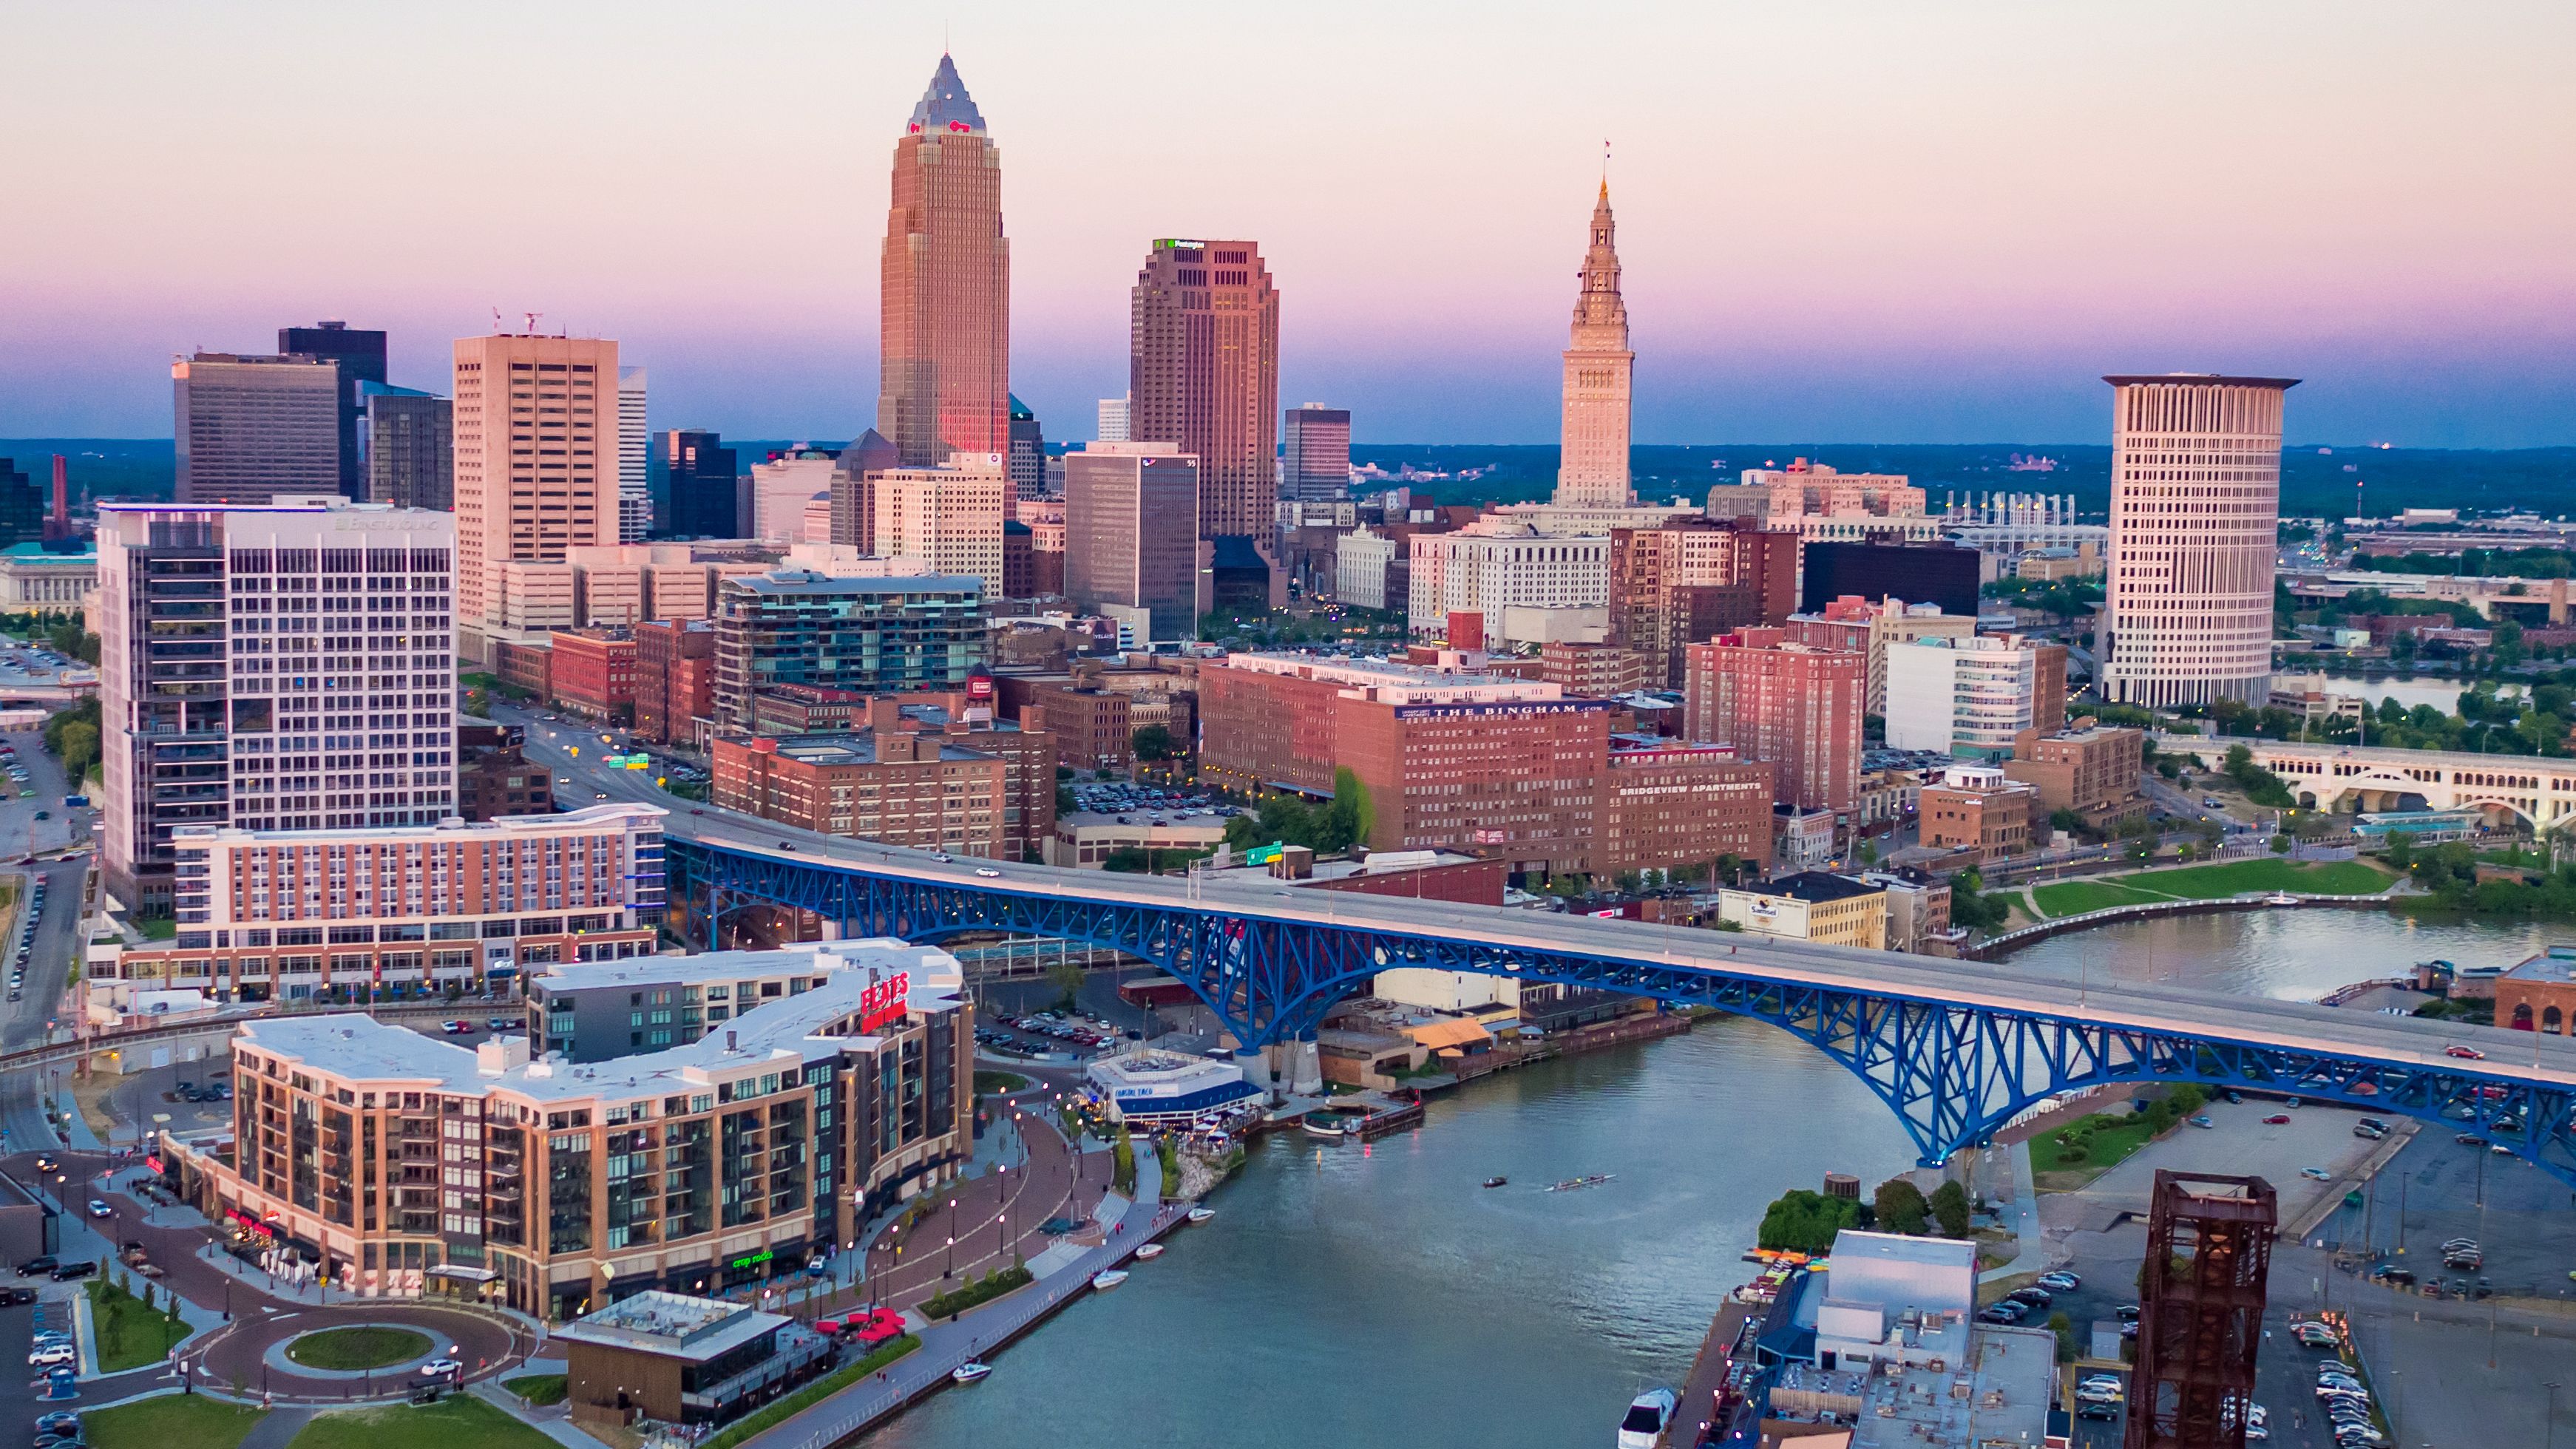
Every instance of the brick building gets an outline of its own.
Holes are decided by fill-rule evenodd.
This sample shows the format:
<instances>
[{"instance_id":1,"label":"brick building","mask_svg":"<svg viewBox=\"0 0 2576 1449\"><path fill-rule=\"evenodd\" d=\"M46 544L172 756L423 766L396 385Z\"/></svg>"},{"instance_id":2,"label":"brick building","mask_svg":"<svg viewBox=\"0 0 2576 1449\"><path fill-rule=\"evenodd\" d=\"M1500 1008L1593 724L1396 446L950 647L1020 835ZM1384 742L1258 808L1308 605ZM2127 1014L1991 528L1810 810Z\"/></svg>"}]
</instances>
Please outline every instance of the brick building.
<instances>
[{"instance_id":1,"label":"brick building","mask_svg":"<svg viewBox=\"0 0 2576 1449\"><path fill-rule=\"evenodd\" d=\"M1920 793L1919 840L1925 846L1974 850L1981 860L1994 861L2030 851L2037 794L2030 786L2011 781L1999 767L1960 765L1946 769L1939 784L1926 784Z\"/></svg>"},{"instance_id":2,"label":"brick building","mask_svg":"<svg viewBox=\"0 0 2576 1449\"><path fill-rule=\"evenodd\" d=\"M1067 676L1037 677L1003 675L996 678L999 702L1006 715L1034 707L1042 710L1055 739L1059 763L1080 770L1125 770L1132 759L1133 701L1126 692L1078 683ZM1189 738L1186 728L1173 732L1186 745Z\"/></svg>"},{"instance_id":3,"label":"brick building","mask_svg":"<svg viewBox=\"0 0 2576 1449\"><path fill-rule=\"evenodd\" d=\"M553 814L552 772L525 759L523 727L464 722L458 726L459 812L467 821L485 821L511 816Z\"/></svg>"},{"instance_id":4,"label":"brick building","mask_svg":"<svg viewBox=\"0 0 2576 1449\"><path fill-rule=\"evenodd\" d=\"M2077 722L2076 728L2052 734L2027 733L2017 744L2014 758L2001 766L2009 779L2032 787L2037 792L2036 811L2043 816L2073 809L2093 828L2107 828L2144 815L2148 807L2140 786L2144 735L2137 729L2101 726L2088 717Z\"/></svg>"},{"instance_id":5,"label":"brick building","mask_svg":"<svg viewBox=\"0 0 2576 1449\"><path fill-rule=\"evenodd\" d=\"M1681 682L1685 646L1740 627L1781 625L1795 609L1800 541L1794 532L1764 530L1739 521L1684 517L1657 528L1617 528L1610 532L1608 604L1610 643L1644 652L1657 661L1652 687L1665 688Z\"/></svg>"},{"instance_id":6,"label":"brick building","mask_svg":"<svg viewBox=\"0 0 2576 1449\"><path fill-rule=\"evenodd\" d=\"M2576 1034L2576 947L2553 946L2505 971L2494 982L2494 1024L2500 1027L2559 1035Z\"/></svg>"},{"instance_id":7,"label":"brick building","mask_svg":"<svg viewBox=\"0 0 2576 1449\"><path fill-rule=\"evenodd\" d=\"M1741 757L1776 765L1778 800L1809 810L1853 811L1858 805L1867 659L1861 654L1785 642L1782 629L1756 627L1687 647L1683 737L1734 746Z\"/></svg>"},{"instance_id":8,"label":"brick building","mask_svg":"<svg viewBox=\"0 0 2576 1449\"><path fill-rule=\"evenodd\" d=\"M1682 744L1646 736L1613 736L1606 756L1592 869L1596 875L1611 876L1645 869L1710 863L1730 854L1767 873L1772 858L1774 766L1740 759L1731 747L1703 744Z\"/></svg>"},{"instance_id":9,"label":"brick building","mask_svg":"<svg viewBox=\"0 0 2576 1449\"><path fill-rule=\"evenodd\" d=\"M718 738L713 745L713 803L721 807L828 834L986 858L1002 855L1005 843L1006 766L1000 756L949 744L941 736L903 732L788 738Z\"/></svg>"},{"instance_id":10,"label":"brick building","mask_svg":"<svg viewBox=\"0 0 2576 1449\"><path fill-rule=\"evenodd\" d=\"M756 693L752 699L752 734L774 737L846 732L867 727L869 694L811 685L783 684Z\"/></svg>"},{"instance_id":11,"label":"brick building","mask_svg":"<svg viewBox=\"0 0 2576 1449\"><path fill-rule=\"evenodd\" d=\"M716 636L713 625L702 619L644 622L635 627L634 699L636 736L655 743L687 742L693 738L692 722L709 714L712 701Z\"/></svg>"},{"instance_id":12,"label":"brick building","mask_svg":"<svg viewBox=\"0 0 2576 1449\"><path fill-rule=\"evenodd\" d=\"M1830 601L1821 611L1796 613L1784 624L1786 641L1867 655L1866 710L1873 714L1886 715L1886 663L1888 646L1926 638L1966 639L1975 636L1977 621L1975 616L1946 614L1935 604L1908 605L1893 596L1876 599L1846 595ZM2062 696L2063 669L2057 674Z\"/></svg>"},{"instance_id":13,"label":"brick building","mask_svg":"<svg viewBox=\"0 0 2576 1449\"><path fill-rule=\"evenodd\" d=\"M594 719L606 719L634 706L637 647L633 634L626 630L557 630L552 635L549 700L568 711Z\"/></svg>"},{"instance_id":14,"label":"brick building","mask_svg":"<svg viewBox=\"0 0 2576 1449\"><path fill-rule=\"evenodd\" d=\"M1663 688L1662 658L1630 648L1606 643L1547 642L1540 650L1541 678L1558 686L1567 696L1582 698L1611 698L1651 688Z\"/></svg>"}]
</instances>

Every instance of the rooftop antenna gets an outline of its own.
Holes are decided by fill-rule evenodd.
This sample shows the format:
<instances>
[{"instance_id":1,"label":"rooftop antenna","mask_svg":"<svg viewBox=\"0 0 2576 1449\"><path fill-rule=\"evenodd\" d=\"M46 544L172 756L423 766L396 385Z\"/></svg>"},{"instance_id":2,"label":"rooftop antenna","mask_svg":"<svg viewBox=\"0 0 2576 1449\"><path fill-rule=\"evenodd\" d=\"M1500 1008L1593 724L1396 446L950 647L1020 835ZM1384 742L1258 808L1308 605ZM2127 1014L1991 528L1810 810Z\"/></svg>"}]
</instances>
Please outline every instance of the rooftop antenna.
<instances>
[{"instance_id":1,"label":"rooftop antenna","mask_svg":"<svg viewBox=\"0 0 2576 1449\"><path fill-rule=\"evenodd\" d=\"M505 323L500 309L496 305L492 307L493 325L494 332L498 335L505 332Z\"/></svg>"},{"instance_id":2,"label":"rooftop antenna","mask_svg":"<svg viewBox=\"0 0 2576 1449\"><path fill-rule=\"evenodd\" d=\"M537 323L542 314L534 311L530 311L523 314L525 318L527 335L533 336L537 334Z\"/></svg>"}]
</instances>

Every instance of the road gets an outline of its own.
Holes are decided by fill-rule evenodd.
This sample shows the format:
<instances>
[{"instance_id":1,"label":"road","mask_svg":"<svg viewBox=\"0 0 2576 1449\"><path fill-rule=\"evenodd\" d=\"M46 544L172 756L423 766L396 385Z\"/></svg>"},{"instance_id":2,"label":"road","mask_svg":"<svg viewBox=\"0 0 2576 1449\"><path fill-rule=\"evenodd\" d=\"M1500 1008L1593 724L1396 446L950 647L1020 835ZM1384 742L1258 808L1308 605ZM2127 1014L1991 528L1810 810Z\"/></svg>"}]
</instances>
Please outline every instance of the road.
<instances>
[{"instance_id":1,"label":"road","mask_svg":"<svg viewBox=\"0 0 2576 1449\"><path fill-rule=\"evenodd\" d=\"M47 904L40 918L19 1001L0 1003L0 1052L42 1045L50 1022L65 1020L63 994L68 973L81 948L80 925L90 864L88 814L63 808L64 780L58 763L43 751L38 731L12 731L4 736L28 771L34 798L20 798L13 792L0 801L0 857L13 873L46 880ZM51 1088L51 1074L13 1073L0 1077L0 1141L12 1147L53 1145L40 1108L40 1092ZM47 856L31 866L13 864L32 852ZM75 845L83 852L65 860L58 852ZM41 810L52 818L40 821L35 818Z\"/></svg>"},{"instance_id":2,"label":"road","mask_svg":"<svg viewBox=\"0 0 2576 1449\"><path fill-rule=\"evenodd\" d=\"M2576 1039L2365 1013L2174 986L2126 986L2114 996L2090 992L2071 975L1749 936L1733 936L1721 951L1711 933L1536 912L1215 881L1105 873L971 859L942 864L922 852L816 833L681 801L654 787L651 773L599 767L600 735L567 723L551 727L496 704L494 714L529 724L528 755L574 782L558 795L576 808L607 798L670 808L669 835L795 864L845 866L885 877L971 887L1075 903L1207 909L1291 924L1365 928L1507 949L1576 953L1635 964L1858 992L1927 1004L1987 1008L2258 1048L2281 1048L2390 1065L2426 1065L2491 1080L2576 1088ZM2477 1063L2445 1059L2446 1047L2472 1043L2489 1057Z\"/></svg>"}]
</instances>

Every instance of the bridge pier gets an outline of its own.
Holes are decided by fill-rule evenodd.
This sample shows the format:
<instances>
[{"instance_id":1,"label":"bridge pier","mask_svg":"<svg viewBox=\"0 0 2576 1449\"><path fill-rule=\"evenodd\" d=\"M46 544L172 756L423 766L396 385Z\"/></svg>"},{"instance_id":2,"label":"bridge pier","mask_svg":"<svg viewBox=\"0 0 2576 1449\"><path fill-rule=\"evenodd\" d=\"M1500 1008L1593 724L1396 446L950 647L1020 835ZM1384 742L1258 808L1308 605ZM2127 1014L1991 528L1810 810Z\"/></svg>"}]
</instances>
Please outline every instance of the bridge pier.
<instances>
[{"instance_id":1,"label":"bridge pier","mask_svg":"<svg viewBox=\"0 0 2576 1449\"><path fill-rule=\"evenodd\" d=\"M1319 1042L1315 1033L1308 1031L1290 1043L1283 1043L1280 1049L1287 1059L1284 1065L1291 1093L1301 1095L1315 1095L1323 1092L1324 1084L1320 1068Z\"/></svg>"},{"instance_id":2,"label":"bridge pier","mask_svg":"<svg viewBox=\"0 0 2576 1449\"><path fill-rule=\"evenodd\" d=\"M1266 1049L1259 1047L1237 1046L1235 1063L1247 1082L1262 1091L1266 1097L1273 1095L1277 1089Z\"/></svg>"}]
</instances>

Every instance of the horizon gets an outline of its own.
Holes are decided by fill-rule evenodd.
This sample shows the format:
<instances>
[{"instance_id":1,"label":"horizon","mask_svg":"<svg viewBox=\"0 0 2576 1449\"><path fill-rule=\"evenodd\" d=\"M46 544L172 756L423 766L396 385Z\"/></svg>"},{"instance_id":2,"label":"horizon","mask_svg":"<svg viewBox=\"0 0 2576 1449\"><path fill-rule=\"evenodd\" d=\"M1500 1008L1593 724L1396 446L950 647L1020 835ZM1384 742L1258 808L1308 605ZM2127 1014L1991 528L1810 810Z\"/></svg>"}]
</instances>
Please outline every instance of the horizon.
<instances>
[{"instance_id":1,"label":"horizon","mask_svg":"<svg viewBox=\"0 0 2576 1449\"><path fill-rule=\"evenodd\" d=\"M2109 436L2108 371L2235 370L2297 375L2292 434L2422 448L2506 450L2576 444L2576 181L2558 164L2576 130L2547 59L2576 41L2576 12L2524 2L2434 18L2394 4L2175 5L2144 35L2113 14L1965 3L1929 15L1885 0L1849 12L1766 15L1653 6L1589 20L1505 7L1465 31L1440 9L1390 15L1344 6L1267 41L1275 69L1313 82L1246 94L1188 38L1108 15L1007 6L956 29L951 50L999 145L1014 278L1012 384L1058 441L1090 437L1093 401L1124 390L1127 290L1153 236L1216 233L1257 239L1283 294L1281 399L1348 407L1363 446L1529 446L1556 436L1558 361L1604 136L1638 362L1635 437L1648 446L1727 436L1901 439L1926 446ZM277 328L332 316L389 332L393 382L447 391L446 350L500 310L619 340L622 362L653 374L655 428L711 424L738 436L853 435L875 422L877 263L892 146L942 50L938 24L795 4L701 28L663 23L688 12L578 5L533 16L475 4L401 16L249 0L222 13L19 12L0 24L35 65L0 112L33 146L14 199L30 226L0 281L0 434L149 440L168 429L167 359L190 350L268 351ZM298 79L368 74L359 124L317 125ZM2179 114L2250 141L2187 170L2173 164ZM1618 85L1567 66L1590 53ZM472 134L546 138L478 147Z\"/></svg>"}]
</instances>

